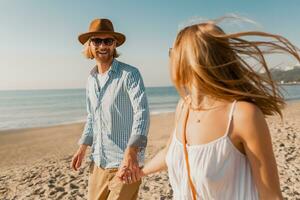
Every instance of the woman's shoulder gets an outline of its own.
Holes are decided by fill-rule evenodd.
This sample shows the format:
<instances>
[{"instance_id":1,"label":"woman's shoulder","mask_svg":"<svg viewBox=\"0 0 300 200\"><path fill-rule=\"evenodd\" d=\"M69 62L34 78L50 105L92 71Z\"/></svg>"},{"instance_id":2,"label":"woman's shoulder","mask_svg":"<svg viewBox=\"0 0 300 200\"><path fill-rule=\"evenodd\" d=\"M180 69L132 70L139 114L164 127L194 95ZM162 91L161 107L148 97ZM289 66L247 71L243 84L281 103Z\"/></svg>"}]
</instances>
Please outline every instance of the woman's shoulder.
<instances>
[{"instance_id":1,"label":"woman's shoulder","mask_svg":"<svg viewBox=\"0 0 300 200\"><path fill-rule=\"evenodd\" d=\"M253 103L244 101L237 101L235 109L233 114L234 132L239 136L245 140L250 139L255 137L257 138L261 137L263 133L265 133L267 128L267 124L263 113L259 107Z\"/></svg>"},{"instance_id":2,"label":"woman's shoulder","mask_svg":"<svg viewBox=\"0 0 300 200\"><path fill-rule=\"evenodd\" d=\"M180 99L178 101L175 112L175 119L179 120L178 119L180 114L184 108L184 107L187 103L187 99L183 97L180 97Z\"/></svg>"},{"instance_id":3,"label":"woman's shoulder","mask_svg":"<svg viewBox=\"0 0 300 200\"><path fill-rule=\"evenodd\" d=\"M235 106L234 117L238 120L242 122L243 121L248 121L252 119L252 120L258 117L260 118L263 117L264 119L264 115L263 113L259 107L253 103L245 101L237 101Z\"/></svg>"}]
</instances>

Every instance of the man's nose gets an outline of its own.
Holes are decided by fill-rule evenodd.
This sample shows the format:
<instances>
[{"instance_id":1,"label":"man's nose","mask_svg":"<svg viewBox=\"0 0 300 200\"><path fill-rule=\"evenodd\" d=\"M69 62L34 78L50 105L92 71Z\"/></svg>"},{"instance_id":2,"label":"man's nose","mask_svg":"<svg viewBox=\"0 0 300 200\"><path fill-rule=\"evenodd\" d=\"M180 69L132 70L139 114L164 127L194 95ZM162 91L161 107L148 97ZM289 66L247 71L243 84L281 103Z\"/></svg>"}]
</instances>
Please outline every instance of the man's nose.
<instances>
[{"instance_id":1,"label":"man's nose","mask_svg":"<svg viewBox=\"0 0 300 200\"><path fill-rule=\"evenodd\" d=\"M99 48L103 48L107 46L104 45L104 42L102 42L99 44Z\"/></svg>"}]
</instances>

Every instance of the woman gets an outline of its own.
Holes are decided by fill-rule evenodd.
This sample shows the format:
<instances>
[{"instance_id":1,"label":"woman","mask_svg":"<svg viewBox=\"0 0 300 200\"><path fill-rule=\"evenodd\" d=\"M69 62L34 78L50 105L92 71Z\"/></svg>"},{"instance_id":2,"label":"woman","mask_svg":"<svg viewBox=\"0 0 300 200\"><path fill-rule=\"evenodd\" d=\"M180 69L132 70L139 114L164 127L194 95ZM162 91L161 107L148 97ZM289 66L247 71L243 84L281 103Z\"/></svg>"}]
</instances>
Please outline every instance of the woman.
<instances>
[{"instance_id":1,"label":"woman","mask_svg":"<svg viewBox=\"0 0 300 200\"><path fill-rule=\"evenodd\" d=\"M300 62L296 47L287 40L281 36L260 32L242 32L231 34L225 34L223 30L213 22L208 22L189 26L179 32L170 53L171 77L181 97L176 110L175 119L175 129L165 148L146 164L141 173L141 177L168 168L170 182L174 192L174 199L182 200L191 199L253 200L258 199L271 200L282 199L277 168L272 146L270 134L265 118L266 115L278 114L282 116L281 110L284 105L284 101L276 85L272 80L264 54L282 52L290 54ZM252 41L244 39L251 36L265 38L261 41ZM261 74L252 69L255 65L264 69L265 73Z\"/></svg>"}]
</instances>

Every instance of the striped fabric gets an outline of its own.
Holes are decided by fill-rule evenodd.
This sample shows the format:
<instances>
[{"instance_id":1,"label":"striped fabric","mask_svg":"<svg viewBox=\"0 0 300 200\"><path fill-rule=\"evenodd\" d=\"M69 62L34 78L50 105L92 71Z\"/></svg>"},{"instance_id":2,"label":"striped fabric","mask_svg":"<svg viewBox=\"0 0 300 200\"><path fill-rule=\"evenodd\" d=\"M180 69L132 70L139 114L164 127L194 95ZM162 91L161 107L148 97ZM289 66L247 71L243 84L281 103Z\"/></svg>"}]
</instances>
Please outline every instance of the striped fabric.
<instances>
[{"instance_id":1,"label":"striped fabric","mask_svg":"<svg viewBox=\"0 0 300 200\"><path fill-rule=\"evenodd\" d=\"M140 166L144 165L144 157L150 118L147 98L143 81L139 71L134 67L121 62L114 59L111 67L108 72L108 79L101 89L97 77L98 70L95 66L88 78L86 90L87 120L81 137L77 144L85 144L93 147L92 148L90 159L94 161L96 165L105 168L117 168L122 162L125 150L129 146L139 147L138 160Z\"/></svg>"}]
</instances>

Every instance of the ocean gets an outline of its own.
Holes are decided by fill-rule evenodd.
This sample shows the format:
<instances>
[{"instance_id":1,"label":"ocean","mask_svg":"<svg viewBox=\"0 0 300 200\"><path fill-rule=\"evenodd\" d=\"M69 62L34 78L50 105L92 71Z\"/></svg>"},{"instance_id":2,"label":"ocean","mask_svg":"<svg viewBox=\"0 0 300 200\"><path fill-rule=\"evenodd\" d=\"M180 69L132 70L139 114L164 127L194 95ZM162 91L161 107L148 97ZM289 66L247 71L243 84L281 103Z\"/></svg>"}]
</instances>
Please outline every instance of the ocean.
<instances>
[{"instance_id":1,"label":"ocean","mask_svg":"<svg viewBox=\"0 0 300 200\"><path fill-rule=\"evenodd\" d=\"M65 124L77 122L84 122L86 117L85 96L85 89L64 89L62 90L32 90L0 91L0 130L17 129L24 128L49 126L61 124ZM156 114L170 112L174 112L177 103L179 98L178 94L174 87L147 87L146 91L148 98L151 114ZM283 85L283 92L284 96L287 101L296 100L300 99L300 85Z\"/></svg>"}]
</instances>

